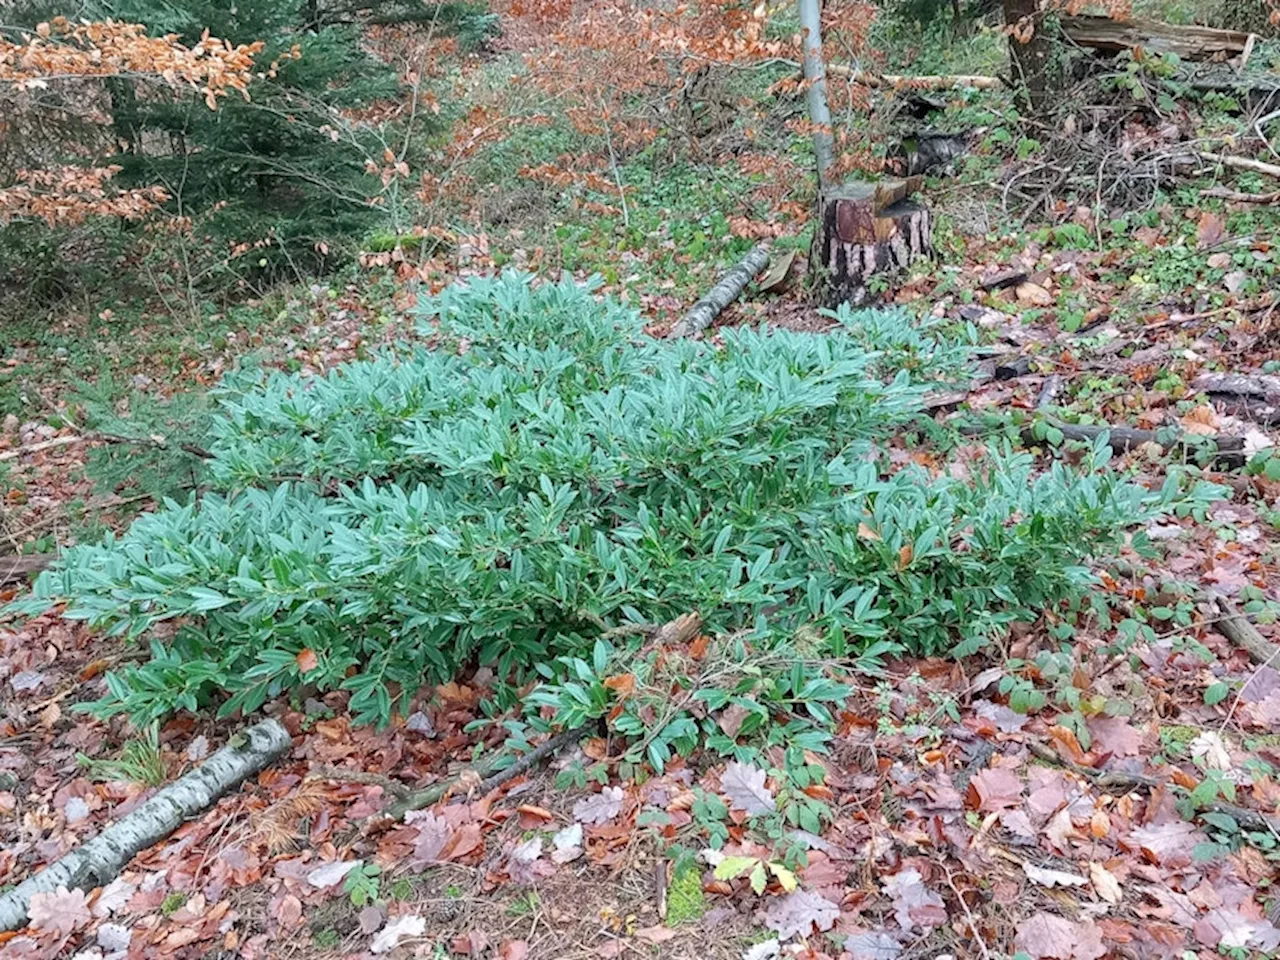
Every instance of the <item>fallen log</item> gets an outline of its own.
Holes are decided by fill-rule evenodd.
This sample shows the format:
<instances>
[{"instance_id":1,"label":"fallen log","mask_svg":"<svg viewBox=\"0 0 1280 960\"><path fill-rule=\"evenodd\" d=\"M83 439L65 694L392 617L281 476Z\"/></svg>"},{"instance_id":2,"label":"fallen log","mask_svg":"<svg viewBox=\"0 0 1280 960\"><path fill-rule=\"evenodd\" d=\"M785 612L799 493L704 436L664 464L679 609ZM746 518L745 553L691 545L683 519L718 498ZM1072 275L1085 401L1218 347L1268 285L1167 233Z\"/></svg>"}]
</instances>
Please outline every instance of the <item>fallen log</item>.
<instances>
[{"instance_id":1,"label":"fallen log","mask_svg":"<svg viewBox=\"0 0 1280 960\"><path fill-rule=\"evenodd\" d=\"M1280 203L1280 191L1268 193L1254 193L1232 190L1220 187L1199 190L1199 195L1203 197L1223 199L1230 202L1251 203L1263 205L1267 205Z\"/></svg>"},{"instance_id":2,"label":"fallen log","mask_svg":"<svg viewBox=\"0 0 1280 960\"><path fill-rule=\"evenodd\" d=\"M1217 163L1230 168L1253 172L1273 177L1280 178L1280 165L1272 164L1251 158L1230 155L1201 152L1197 152L1195 156L1207 162Z\"/></svg>"},{"instance_id":3,"label":"fallen log","mask_svg":"<svg viewBox=\"0 0 1280 960\"><path fill-rule=\"evenodd\" d=\"M1123 454L1149 443L1157 444L1165 454L1174 454L1195 458L1204 448L1193 441L1188 443L1181 431L1171 435L1164 431L1155 431L1126 427L1072 424L1044 417L1042 422L1060 431L1064 439L1091 443L1104 433L1108 435L1108 444L1114 453ZM1221 469L1238 469L1247 462L1248 456L1244 448L1244 438L1227 436L1213 438L1216 445L1213 463ZM1029 425L1021 430L1021 442L1027 446L1044 446L1046 442L1042 436L1038 436L1034 426Z\"/></svg>"},{"instance_id":4,"label":"fallen log","mask_svg":"<svg viewBox=\"0 0 1280 960\"><path fill-rule=\"evenodd\" d=\"M483 796L537 764L556 751L580 741L595 725L589 724L553 736L509 765L500 769L501 764L510 759L510 754L497 750L462 774L426 788L409 793L400 799L383 814L374 817L373 821L401 820L408 812L421 809L436 803L469 781L468 793Z\"/></svg>"},{"instance_id":5,"label":"fallen log","mask_svg":"<svg viewBox=\"0 0 1280 960\"><path fill-rule=\"evenodd\" d=\"M1205 373L1198 376L1192 383L1193 388L1204 392L1229 415L1245 417L1257 423L1268 426L1280 423L1280 376L1260 374Z\"/></svg>"},{"instance_id":6,"label":"fallen log","mask_svg":"<svg viewBox=\"0 0 1280 960\"><path fill-rule=\"evenodd\" d=\"M842 303L860 305L871 300L872 278L889 276L918 261L932 257L932 217L926 207L905 198L919 186L919 177L870 183L858 182L842 185L823 192L818 198L817 225L811 250L810 267L815 288L820 299L830 308Z\"/></svg>"},{"instance_id":7,"label":"fallen log","mask_svg":"<svg viewBox=\"0 0 1280 960\"><path fill-rule=\"evenodd\" d=\"M877 74L853 68L847 65L837 64L826 67L828 75L840 76L852 82L875 88L930 89L972 88L983 90L999 89L1004 85L1000 77L980 75L909 75Z\"/></svg>"},{"instance_id":8,"label":"fallen log","mask_svg":"<svg viewBox=\"0 0 1280 960\"><path fill-rule=\"evenodd\" d=\"M1213 624L1214 628L1234 645L1245 651L1254 662L1262 666L1272 666L1280 664L1280 648L1268 641L1238 609L1226 598L1215 597L1209 598L1211 603L1218 611L1220 616Z\"/></svg>"},{"instance_id":9,"label":"fallen log","mask_svg":"<svg viewBox=\"0 0 1280 960\"><path fill-rule=\"evenodd\" d=\"M1280 376L1264 374L1202 373L1193 380L1192 387L1205 392L1260 397L1276 402L1280 402Z\"/></svg>"},{"instance_id":10,"label":"fallen log","mask_svg":"<svg viewBox=\"0 0 1280 960\"><path fill-rule=\"evenodd\" d=\"M60 888L89 890L107 883L136 855L169 835L188 819L204 811L220 797L285 754L293 744L288 731L275 719L266 719L244 730L198 767L158 792L142 805L89 840L0 898L0 930L9 931L26 925L31 898L38 893L51 892Z\"/></svg>"},{"instance_id":11,"label":"fallen log","mask_svg":"<svg viewBox=\"0 0 1280 960\"><path fill-rule=\"evenodd\" d=\"M52 563L56 558L56 554L32 554L28 555L0 555L0 587L12 582L19 582L32 574L40 572Z\"/></svg>"},{"instance_id":12,"label":"fallen log","mask_svg":"<svg viewBox=\"0 0 1280 960\"><path fill-rule=\"evenodd\" d=\"M1078 46L1109 54L1114 54L1140 47L1145 51L1158 54L1172 53L1184 60L1206 60L1243 55L1250 46L1251 34L1194 25L1178 25L1143 19L1116 20L1103 16L1061 16L1060 28L1064 37Z\"/></svg>"},{"instance_id":13,"label":"fallen log","mask_svg":"<svg viewBox=\"0 0 1280 960\"><path fill-rule=\"evenodd\" d=\"M738 297L748 282L768 266L771 241L766 240L755 247L672 327L671 336L676 337L692 336L707 328L723 310Z\"/></svg>"}]
</instances>

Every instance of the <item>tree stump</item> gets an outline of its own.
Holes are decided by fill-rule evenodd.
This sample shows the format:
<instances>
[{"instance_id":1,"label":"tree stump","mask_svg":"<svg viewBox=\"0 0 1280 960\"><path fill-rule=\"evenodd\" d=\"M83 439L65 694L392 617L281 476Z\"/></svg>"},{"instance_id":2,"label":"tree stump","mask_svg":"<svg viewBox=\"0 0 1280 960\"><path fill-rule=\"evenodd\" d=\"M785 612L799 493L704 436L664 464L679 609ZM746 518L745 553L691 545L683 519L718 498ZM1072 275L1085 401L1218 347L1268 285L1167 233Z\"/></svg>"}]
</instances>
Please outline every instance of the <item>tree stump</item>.
<instances>
[{"instance_id":1,"label":"tree stump","mask_svg":"<svg viewBox=\"0 0 1280 960\"><path fill-rule=\"evenodd\" d=\"M919 183L919 177L874 183L856 182L828 189L819 197L818 220L810 260L815 289L823 302L832 307L842 303L861 305L876 298L874 277L887 278L915 262L932 256L932 220L927 208L906 198Z\"/></svg>"}]
</instances>

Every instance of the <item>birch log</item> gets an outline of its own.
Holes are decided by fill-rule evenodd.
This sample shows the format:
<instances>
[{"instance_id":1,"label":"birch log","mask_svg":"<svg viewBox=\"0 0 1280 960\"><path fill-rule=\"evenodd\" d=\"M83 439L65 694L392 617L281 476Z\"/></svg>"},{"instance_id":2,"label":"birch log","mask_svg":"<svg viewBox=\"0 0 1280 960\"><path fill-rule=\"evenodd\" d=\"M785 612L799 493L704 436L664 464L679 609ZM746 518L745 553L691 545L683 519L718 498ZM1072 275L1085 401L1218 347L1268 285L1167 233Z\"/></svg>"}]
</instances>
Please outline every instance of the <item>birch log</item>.
<instances>
[{"instance_id":1,"label":"birch log","mask_svg":"<svg viewBox=\"0 0 1280 960\"><path fill-rule=\"evenodd\" d=\"M293 746L290 734L276 719L267 719L244 730L200 766L163 789L126 816L0 898L0 930L9 931L26 925L31 898L37 893L52 892L59 887L89 889L109 883L135 855L167 837L185 821L211 806L219 797L284 755Z\"/></svg>"},{"instance_id":2,"label":"birch log","mask_svg":"<svg viewBox=\"0 0 1280 960\"><path fill-rule=\"evenodd\" d=\"M766 240L756 246L734 267L692 308L672 327L671 336L676 337L692 336L704 330L741 292L748 282L768 265L771 241Z\"/></svg>"}]
</instances>

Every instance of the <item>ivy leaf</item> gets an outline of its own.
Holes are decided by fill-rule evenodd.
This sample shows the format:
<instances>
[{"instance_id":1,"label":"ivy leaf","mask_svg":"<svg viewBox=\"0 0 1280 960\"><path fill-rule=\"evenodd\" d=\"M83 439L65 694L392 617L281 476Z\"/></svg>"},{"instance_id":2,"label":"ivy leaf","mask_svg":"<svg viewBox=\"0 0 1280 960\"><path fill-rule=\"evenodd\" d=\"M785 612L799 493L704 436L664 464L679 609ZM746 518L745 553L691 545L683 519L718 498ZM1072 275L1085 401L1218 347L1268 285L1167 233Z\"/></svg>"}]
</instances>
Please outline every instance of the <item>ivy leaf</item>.
<instances>
[{"instance_id":1,"label":"ivy leaf","mask_svg":"<svg viewBox=\"0 0 1280 960\"><path fill-rule=\"evenodd\" d=\"M751 765L733 761L728 764L721 778L721 787L724 794L729 799L731 808L744 811L750 816L762 815L776 811L776 801L765 785L767 774L763 770Z\"/></svg>"}]
</instances>

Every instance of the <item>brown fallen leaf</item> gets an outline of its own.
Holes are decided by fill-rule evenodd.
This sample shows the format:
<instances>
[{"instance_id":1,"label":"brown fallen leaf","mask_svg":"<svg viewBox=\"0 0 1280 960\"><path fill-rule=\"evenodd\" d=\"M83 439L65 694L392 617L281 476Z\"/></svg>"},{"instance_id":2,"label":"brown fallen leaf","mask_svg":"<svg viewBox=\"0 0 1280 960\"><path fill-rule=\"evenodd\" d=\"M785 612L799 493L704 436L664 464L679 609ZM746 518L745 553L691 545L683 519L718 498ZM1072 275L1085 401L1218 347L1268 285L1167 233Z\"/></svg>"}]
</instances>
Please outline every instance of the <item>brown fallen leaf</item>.
<instances>
[{"instance_id":1,"label":"brown fallen leaf","mask_svg":"<svg viewBox=\"0 0 1280 960\"><path fill-rule=\"evenodd\" d=\"M1197 240L1198 248L1203 250L1214 246L1222 240L1225 232L1225 223L1222 217L1215 213L1207 211L1201 215L1197 225Z\"/></svg>"},{"instance_id":2,"label":"brown fallen leaf","mask_svg":"<svg viewBox=\"0 0 1280 960\"><path fill-rule=\"evenodd\" d=\"M1016 286L1014 293L1021 305L1035 307L1049 307L1055 302L1053 295L1044 287L1032 281L1026 281Z\"/></svg>"},{"instance_id":3,"label":"brown fallen leaf","mask_svg":"<svg viewBox=\"0 0 1280 960\"><path fill-rule=\"evenodd\" d=\"M70 936L74 931L88 924L92 919L86 894L80 889L70 890L65 886L60 886L54 891L33 894L27 909L31 927L43 932L55 932L62 937Z\"/></svg>"},{"instance_id":4,"label":"brown fallen leaf","mask_svg":"<svg viewBox=\"0 0 1280 960\"><path fill-rule=\"evenodd\" d=\"M678 935L676 931L663 925L657 925L635 930L634 936L638 939L650 944L657 945L669 941Z\"/></svg>"},{"instance_id":5,"label":"brown fallen leaf","mask_svg":"<svg viewBox=\"0 0 1280 960\"><path fill-rule=\"evenodd\" d=\"M1091 882L1095 891L1101 899L1112 904L1118 904L1122 898L1122 891L1118 880L1105 866L1097 862L1091 862L1089 869Z\"/></svg>"},{"instance_id":6,"label":"brown fallen leaf","mask_svg":"<svg viewBox=\"0 0 1280 960\"><path fill-rule=\"evenodd\" d=\"M1023 785L1019 776L1011 769L1000 767L993 767L982 770L971 779L968 790L972 804L981 812L995 812L1005 808L1020 806L1022 802Z\"/></svg>"}]
</instances>

